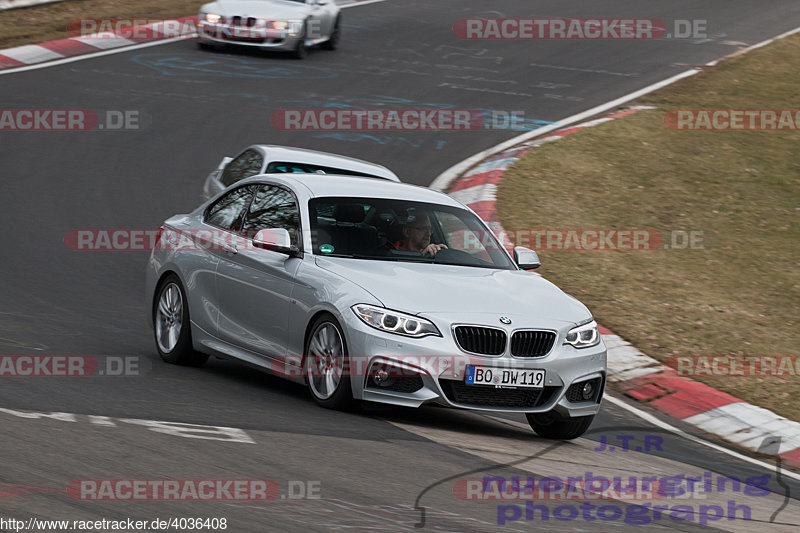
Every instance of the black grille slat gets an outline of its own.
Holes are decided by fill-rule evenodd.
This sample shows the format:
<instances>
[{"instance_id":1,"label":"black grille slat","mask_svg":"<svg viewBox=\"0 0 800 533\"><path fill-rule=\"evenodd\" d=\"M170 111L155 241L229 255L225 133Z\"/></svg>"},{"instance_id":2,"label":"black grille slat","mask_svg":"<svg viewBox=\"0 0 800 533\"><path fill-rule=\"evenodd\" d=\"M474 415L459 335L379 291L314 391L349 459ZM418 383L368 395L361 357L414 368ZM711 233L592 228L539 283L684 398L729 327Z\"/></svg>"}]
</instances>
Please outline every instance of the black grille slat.
<instances>
[{"instance_id":1,"label":"black grille slat","mask_svg":"<svg viewBox=\"0 0 800 533\"><path fill-rule=\"evenodd\" d=\"M541 357L547 355L550 351L555 343L556 337L555 333L548 331L518 331L513 334L511 342L511 354L517 357Z\"/></svg>"},{"instance_id":2,"label":"black grille slat","mask_svg":"<svg viewBox=\"0 0 800 533\"><path fill-rule=\"evenodd\" d=\"M527 353L533 353L537 354L542 353L544 346L545 340L543 334L539 333L533 336L534 338L532 343L533 347L532 351Z\"/></svg>"},{"instance_id":3,"label":"black grille slat","mask_svg":"<svg viewBox=\"0 0 800 533\"><path fill-rule=\"evenodd\" d=\"M546 387L542 389L524 388L497 388L490 386L482 386L468 385L461 381L441 379L440 383L447 399L457 404L486 407L507 408L532 408L546 404L560 388L556 386Z\"/></svg>"},{"instance_id":4,"label":"black grille slat","mask_svg":"<svg viewBox=\"0 0 800 533\"><path fill-rule=\"evenodd\" d=\"M505 332L497 329L475 326L457 326L455 329L456 340L461 349L468 352L485 355L500 355L505 352L506 343L507 337Z\"/></svg>"}]
</instances>

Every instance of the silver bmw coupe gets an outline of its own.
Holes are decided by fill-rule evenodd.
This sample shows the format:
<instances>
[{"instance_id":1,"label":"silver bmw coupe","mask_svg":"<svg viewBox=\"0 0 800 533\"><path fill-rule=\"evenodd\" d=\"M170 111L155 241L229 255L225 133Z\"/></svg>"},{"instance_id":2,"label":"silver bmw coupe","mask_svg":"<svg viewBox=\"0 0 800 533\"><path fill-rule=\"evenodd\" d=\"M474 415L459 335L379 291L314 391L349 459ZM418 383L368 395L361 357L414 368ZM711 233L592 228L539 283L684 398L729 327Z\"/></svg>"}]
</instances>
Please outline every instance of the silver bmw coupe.
<instances>
[{"instance_id":1,"label":"silver bmw coupe","mask_svg":"<svg viewBox=\"0 0 800 533\"><path fill-rule=\"evenodd\" d=\"M536 252L519 246L510 254L475 213L449 196L423 187L372 178L313 174L266 174L243 179L188 214L176 215L165 221L149 261L146 276L147 306L158 352L169 364L202 365L210 355L233 359L307 385L313 400L325 407L343 409L361 400L415 407L432 403L463 409L525 413L534 432L546 438L571 439L584 434L601 405L606 375L606 350L592 316L585 306L530 270L540 266Z\"/></svg>"},{"instance_id":2,"label":"silver bmw coupe","mask_svg":"<svg viewBox=\"0 0 800 533\"><path fill-rule=\"evenodd\" d=\"M205 49L221 44L255 47L265 50L290 51L296 58L301 59L307 56L309 47L317 45L332 51L338 47L341 34L341 10L333 0L219 0L202 5L198 17L198 44Z\"/></svg>"}]
</instances>

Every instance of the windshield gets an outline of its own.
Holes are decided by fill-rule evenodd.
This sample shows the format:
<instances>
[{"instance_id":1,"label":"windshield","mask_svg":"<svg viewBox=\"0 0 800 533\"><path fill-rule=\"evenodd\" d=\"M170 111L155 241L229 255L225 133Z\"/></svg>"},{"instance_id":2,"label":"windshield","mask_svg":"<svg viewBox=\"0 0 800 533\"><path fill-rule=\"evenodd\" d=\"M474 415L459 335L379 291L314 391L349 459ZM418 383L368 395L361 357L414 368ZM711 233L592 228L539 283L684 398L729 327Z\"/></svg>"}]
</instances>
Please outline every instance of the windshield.
<instances>
[{"instance_id":1,"label":"windshield","mask_svg":"<svg viewBox=\"0 0 800 533\"><path fill-rule=\"evenodd\" d=\"M324 197L309 200L313 252L318 255L380 260L433 263L512 270L517 269L494 236L473 213L465 209L425 203L389 199Z\"/></svg>"}]
</instances>

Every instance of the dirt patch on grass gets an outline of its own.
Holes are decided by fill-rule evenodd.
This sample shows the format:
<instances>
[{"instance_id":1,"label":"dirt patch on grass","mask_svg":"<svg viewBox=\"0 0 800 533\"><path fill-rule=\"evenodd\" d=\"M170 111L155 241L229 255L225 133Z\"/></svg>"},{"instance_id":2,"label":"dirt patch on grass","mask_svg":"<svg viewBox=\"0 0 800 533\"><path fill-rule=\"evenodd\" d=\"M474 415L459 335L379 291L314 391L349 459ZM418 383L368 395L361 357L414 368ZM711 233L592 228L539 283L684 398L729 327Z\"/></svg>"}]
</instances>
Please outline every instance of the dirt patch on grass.
<instances>
[{"instance_id":1,"label":"dirt patch on grass","mask_svg":"<svg viewBox=\"0 0 800 533\"><path fill-rule=\"evenodd\" d=\"M80 19L132 18L141 19L168 19L197 14L199 7L204 3L194 0L68 0L68 1L0 12L0 49L76 36L68 34L67 27L70 22Z\"/></svg>"}]
</instances>

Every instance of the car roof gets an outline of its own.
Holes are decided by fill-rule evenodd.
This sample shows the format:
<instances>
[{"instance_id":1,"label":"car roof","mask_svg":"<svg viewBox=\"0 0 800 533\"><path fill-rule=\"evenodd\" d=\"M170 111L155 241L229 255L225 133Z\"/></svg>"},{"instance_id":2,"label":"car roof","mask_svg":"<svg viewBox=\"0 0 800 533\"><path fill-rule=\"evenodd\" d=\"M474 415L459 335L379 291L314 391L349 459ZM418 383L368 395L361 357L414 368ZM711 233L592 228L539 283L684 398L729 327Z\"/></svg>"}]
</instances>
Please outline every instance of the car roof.
<instances>
[{"instance_id":1,"label":"car roof","mask_svg":"<svg viewBox=\"0 0 800 533\"><path fill-rule=\"evenodd\" d=\"M463 204L443 193L429 188L405 183L380 180L371 180L353 176L325 174L295 174L281 173L255 176L242 180L240 184L248 183L279 182L289 185L296 189L303 188L307 189L312 197L322 197L375 198L404 200L428 203L464 208Z\"/></svg>"},{"instance_id":2,"label":"car roof","mask_svg":"<svg viewBox=\"0 0 800 533\"><path fill-rule=\"evenodd\" d=\"M346 156L330 153L307 149L275 145L258 144L250 147L260 149L266 156L267 161L278 161L302 163L321 166L341 168L346 165L343 169L370 174L394 181L401 181L392 171L382 165Z\"/></svg>"}]
</instances>

